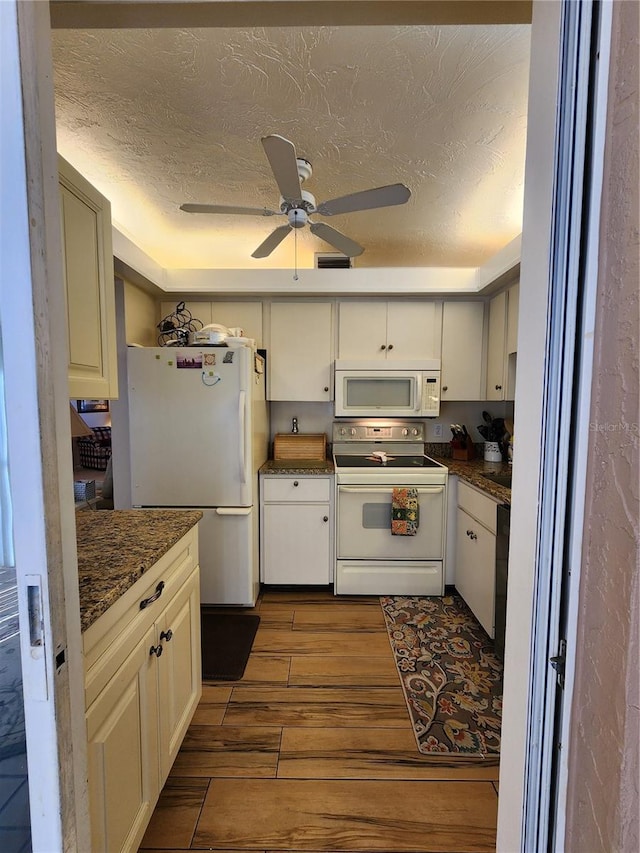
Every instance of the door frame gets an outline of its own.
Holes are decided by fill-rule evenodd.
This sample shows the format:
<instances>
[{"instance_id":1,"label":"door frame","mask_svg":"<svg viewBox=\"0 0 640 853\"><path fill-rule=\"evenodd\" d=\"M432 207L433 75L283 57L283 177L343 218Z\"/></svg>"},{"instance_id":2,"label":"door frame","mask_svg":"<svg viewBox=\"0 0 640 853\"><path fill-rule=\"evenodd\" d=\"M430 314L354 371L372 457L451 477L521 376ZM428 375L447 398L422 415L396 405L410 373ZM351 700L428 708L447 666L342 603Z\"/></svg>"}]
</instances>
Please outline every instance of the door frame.
<instances>
[{"instance_id":1,"label":"door frame","mask_svg":"<svg viewBox=\"0 0 640 853\"><path fill-rule=\"evenodd\" d=\"M527 453L527 465L515 459L514 476L520 507L513 507L510 562L518 568L510 577L505 666L505 706L498 823L498 850L513 851L523 848L524 791L528 750L532 739L529 697L532 676L530 651L533 632L534 583L539 536L538 518L523 508L539 505L543 450L539 432L544 419L544 378L547 353L547 312L551 271L551 240L554 212L553 200L555 147L548 142L556 139L556 94L558 90L562 2L535 1L533 5L532 51L524 228L521 267L520 317L527 318L521 325L517 383L528 391L515 402L521 461ZM36 222L60 228L55 206L55 169L50 162L55 155L55 128L51 82L49 3L20 3L22 42L20 52L25 95L34 95L26 119L30 164L41 164L40 181L29 185L30 214L37 213ZM73 527L69 465L55 465L53 490L43 470L33 470L29 485L43 490L45 526L52 524L51 539L59 538L62 570L42 554L40 564L64 579L67 640L70 659L80 650L81 638L73 623L79 616L70 576L75 560L75 544L71 535ZM42 387L43 377L48 375L48 365L38 362L40 397L31 394L32 402L49 401L39 414L44 448L52 450L54 459L63 461L70 443L63 415L67 397L61 376L57 375L48 392ZM71 720L56 719L59 742L67 737L74 750L74 773L69 774L77 783L75 793L61 788L62 810L71 825L75 803L75 825L83 826L81 782L84 772L81 742L85 726L77 729L74 743ZM62 298L61 266L49 231L44 255L51 275L33 270L32 279L42 285L39 298ZM56 318L50 317L45 343L59 342L45 353L60 375L62 364L59 341L65 339L62 310ZM71 713L79 722L79 671L70 666ZM47 307L35 299L31 313L23 306L25 318L46 316ZM98 15L100 3L62 4L72 13L74 7L93 7ZM33 70L38 69L38 91L32 94ZM216 6L239 7L243 4L223 4L207 3L210 11ZM35 42L45 55L38 65ZM49 84L40 76L48 64ZM148 4L156 13L163 4ZM184 2L185 9L202 5ZM235 25L226 15L225 26ZM31 434L38 447L39 436ZM345 2L328 7L352 5ZM33 252L39 247L33 238ZM36 173L29 171L29 182Z\"/></svg>"},{"instance_id":2,"label":"door frame","mask_svg":"<svg viewBox=\"0 0 640 853\"><path fill-rule=\"evenodd\" d=\"M0 230L3 270L0 287L0 318L3 345L9 481L18 594L32 845L33 850L89 850L83 674L72 470L70 417L67 381L66 312L63 284L49 15L48 4L7 1L0 4L2 27L2 109L8 113L2 132L2 226ZM29 623L35 601L40 607L41 637L30 636Z\"/></svg>"}]
</instances>

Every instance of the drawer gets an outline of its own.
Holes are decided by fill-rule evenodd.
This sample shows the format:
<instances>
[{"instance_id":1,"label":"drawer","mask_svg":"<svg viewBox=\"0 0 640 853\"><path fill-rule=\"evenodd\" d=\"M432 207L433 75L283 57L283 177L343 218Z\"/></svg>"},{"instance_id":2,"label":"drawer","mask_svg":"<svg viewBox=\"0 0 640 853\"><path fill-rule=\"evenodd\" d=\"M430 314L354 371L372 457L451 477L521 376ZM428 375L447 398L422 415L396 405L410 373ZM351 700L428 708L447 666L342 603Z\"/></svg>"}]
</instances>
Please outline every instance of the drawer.
<instances>
[{"instance_id":1,"label":"drawer","mask_svg":"<svg viewBox=\"0 0 640 853\"><path fill-rule=\"evenodd\" d=\"M328 477L288 477L265 477L262 481L262 497L264 502L329 502L331 498L331 487L332 479Z\"/></svg>"},{"instance_id":2,"label":"drawer","mask_svg":"<svg viewBox=\"0 0 640 853\"><path fill-rule=\"evenodd\" d=\"M458 481L458 488L457 505L482 524L491 532L495 534L497 529L497 502L461 480Z\"/></svg>"}]
</instances>

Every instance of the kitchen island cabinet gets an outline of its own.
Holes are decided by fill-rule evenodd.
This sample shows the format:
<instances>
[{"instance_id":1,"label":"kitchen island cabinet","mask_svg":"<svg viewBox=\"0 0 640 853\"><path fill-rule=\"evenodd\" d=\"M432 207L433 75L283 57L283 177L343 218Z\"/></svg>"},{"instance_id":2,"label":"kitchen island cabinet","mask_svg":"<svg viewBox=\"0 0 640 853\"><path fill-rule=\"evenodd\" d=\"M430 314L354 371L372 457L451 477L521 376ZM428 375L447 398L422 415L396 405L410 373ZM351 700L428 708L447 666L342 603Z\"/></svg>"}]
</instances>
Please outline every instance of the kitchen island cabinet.
<instances>
[{"instance_id":1,"label":"kitchen island cabinet","mask_svg":"<svg viewBox=\"0 0 640 853\"><path fill-rule=\"evenodd\" d=\"M328 585L333 579L333 535L334 522L333 497L334 489L332 476L290 474L283 476L261 474L261 581L266 584L281 585Z\"/></svg>"},{"instance_id":2,"label":"kitchen island cabinet","mask_svg":"<svg viewBox=\"0 0 640 853\"><path fill-rule=\"evenodd\" d=\"M116 349L115 295L110 202L67 162L59 156L58 160L63 266L67 320L69 397L81 399L105 399L118 397Z\"/></svg>"},{"instance_id":3,"label":"kitchen island cabinet","mask_svg":"<svg viewBox=\"0 0 640 853\"><path fill-rule=\"evenodd\" d=\"M339 333L338 358L343 359L376 360L382 361L432 359L440 359L440 331L441 303L434 301L341 301L339 305Z\"/></svg>"},{"instance_id":4,"label":"kitchen island cabinet","mask_svg":"<svg viewBox=\"0 0 640 853\"><path fill-rule=\"evenodd\" d=\"M78 545L85 670L85 695L88 753L88 775L92 849L97 853L137 850L160 793L201 696L200 611L197 525L201 512L154 511L78 513Z\"/></svg>"},{"instance_id":5,"label":"kitchen island cabinet","mask_svg":"<svg viewBox=\"0 0 640 853\"><path fill-rule=\"evenodd\" d=\"M329 302L273 302L270 312L267 367L268 371L267 398L272 401L314 401L327 402L332 400L333 322L333 305Z\"/></svg>"}]
</instances>

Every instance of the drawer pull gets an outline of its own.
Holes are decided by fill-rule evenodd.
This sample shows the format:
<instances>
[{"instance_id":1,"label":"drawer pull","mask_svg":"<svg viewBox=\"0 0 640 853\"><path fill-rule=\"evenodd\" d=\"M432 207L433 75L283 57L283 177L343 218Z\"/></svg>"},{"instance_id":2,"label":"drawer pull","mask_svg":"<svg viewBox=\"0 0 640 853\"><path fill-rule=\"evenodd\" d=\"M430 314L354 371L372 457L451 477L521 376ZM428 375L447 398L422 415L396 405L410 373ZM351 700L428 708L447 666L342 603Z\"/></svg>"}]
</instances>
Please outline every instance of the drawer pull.
<instances>
[{"instance_id":1,"label":"drawer pull","mask_svg":"<svg viewBox=\"0 0 640 853\"><path fill-rule=\"evenodd\" d=\"M154 655L159 658L162 654L163 653L163 649L162 645L159 644L158 646L151 646L150 648L149 655L152 656Z\"/></svg>"},{"instance_id":2,"label":"drawer pull","mask_svg":"<svg viewBox=\"0 0 640 853\"><path fill-rule=\"evenodd\" d=\"M141 601L139 605L140 609L144 609L149 605L158 599L161 595L165 586L165 582L161 580L158 584L156 588L156 592L148 598Z\"/></svg>"},{"instance_id":3,"label":"drawer pull","mask_svg":"<svg viewBox=\"0 0 640 853\"><path fill-rule=\"evenodd\" d=\"M477 539L477 534L475 534L472 530L468 530L466 531L467 537L468 535L470 539L475 540Z\"/></svg>"},{"instance_id":4,"label":"drawer pull","mask_svg":"<svg viewBox=\"0 0 640 853\"><path fill-rule=\"evenodd\" d=\"M298 487L299 486L299 482L298 481L294 481L293 484L294 487Z\"/></svg>"},{"instance_id":5,"label":"drawer pull","mask_svg":"<svg viewBox=\"0 0 640 853\"><path fill-rule=\"evenodd\" d=\"M172 629L168 629L166 632L162 631L160 635L160 639L161 641L166 640L166 642L170 642L173 636L173 634Z\"/></svg>"}]
</instances>

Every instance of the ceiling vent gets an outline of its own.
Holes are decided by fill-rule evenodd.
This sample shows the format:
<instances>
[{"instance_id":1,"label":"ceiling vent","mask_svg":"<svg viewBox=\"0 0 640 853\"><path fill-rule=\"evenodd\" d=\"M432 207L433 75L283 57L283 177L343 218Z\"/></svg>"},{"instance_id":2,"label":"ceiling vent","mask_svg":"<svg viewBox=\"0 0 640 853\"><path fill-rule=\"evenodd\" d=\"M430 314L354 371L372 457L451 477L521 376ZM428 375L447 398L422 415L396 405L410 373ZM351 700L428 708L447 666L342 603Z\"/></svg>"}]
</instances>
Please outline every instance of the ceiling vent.
<instances>
[{"instance_id":1,"label":"ceiling vent","mask_svg":"<svg viewBox=\"0 0 640 853\"><path fill-rule=\"evenodd\" d=\"M319 269L342 269L351 268L353 265L353 259L341 253L332 253L315 253L315 267Z\"/></svg>"}]
</instances>

